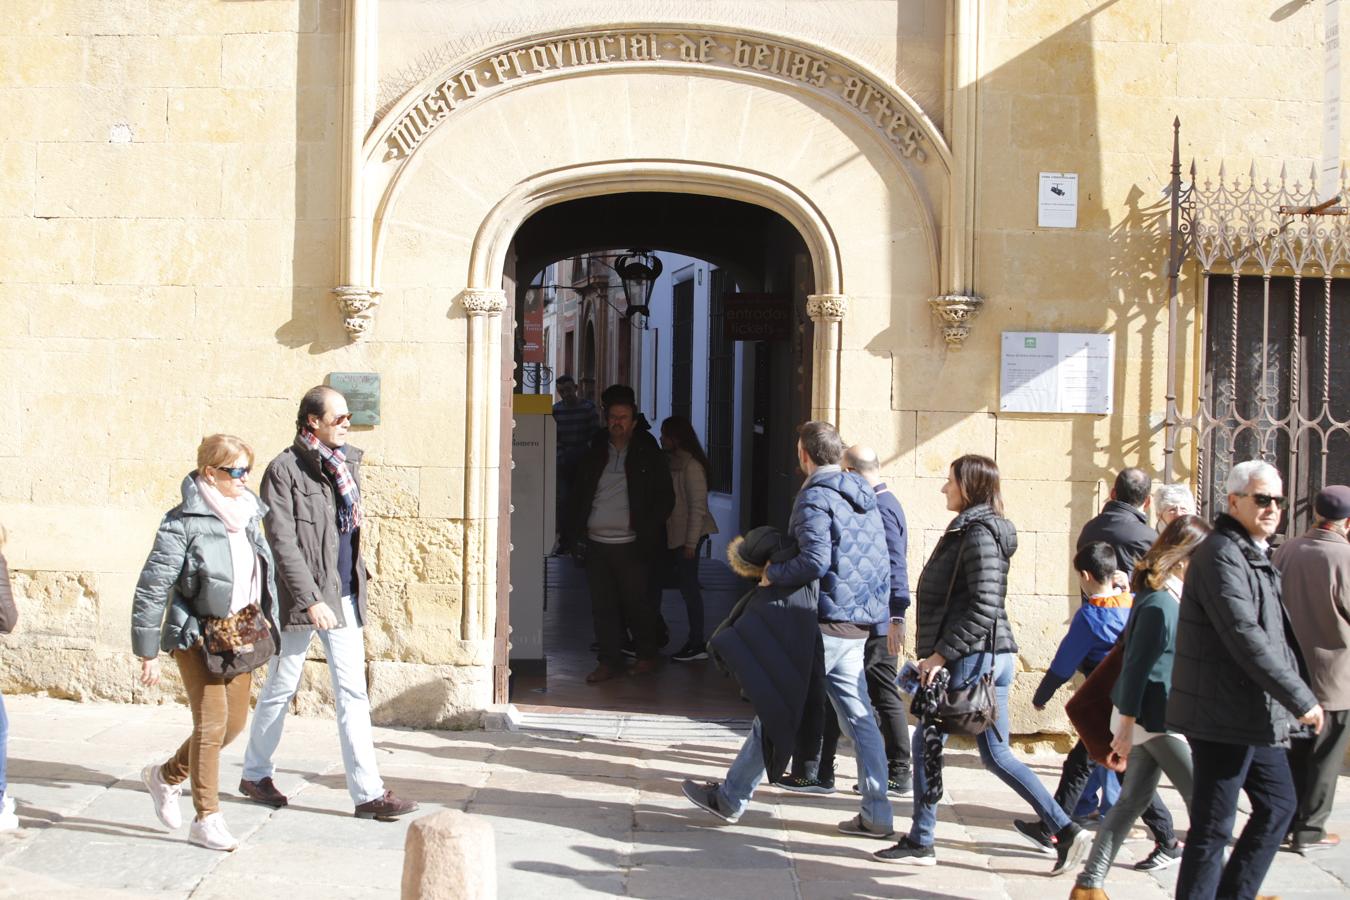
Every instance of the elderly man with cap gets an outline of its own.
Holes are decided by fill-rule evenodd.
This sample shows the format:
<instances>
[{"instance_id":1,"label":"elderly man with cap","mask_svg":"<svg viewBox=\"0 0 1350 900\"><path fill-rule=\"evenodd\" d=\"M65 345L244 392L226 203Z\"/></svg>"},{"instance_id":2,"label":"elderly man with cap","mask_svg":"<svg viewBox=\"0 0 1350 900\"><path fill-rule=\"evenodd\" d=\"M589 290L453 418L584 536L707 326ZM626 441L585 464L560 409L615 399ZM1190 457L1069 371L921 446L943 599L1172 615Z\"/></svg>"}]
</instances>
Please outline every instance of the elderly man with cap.
<instances>
[{"instance_id":1,"label":"elderly man with cap","mask_svg":"<svg viewBox=\"0 0 1350 900\"><path fill-rule=\"evenodd\" d=\"M766 772L776 778L784 771L806 703L812 666L821 638L817 626L818 585L813 581L798 587L758 584L737 603L725 622L717 628L707 645L717 663L735 676L756 713L751 730L723 782L701 783L686 779L682 790L692 802L728 822L737 821ZM798 547L774 527L761 526L732 541L726 551L731 568L739 575L761 581L765 568L772 562L782 562L796 555Z\"/></svg>"},{"instance_id":2,"label":"elderly man with cap","mask_svg":"<svg viewBox=\"0 0 1350 900\"><path fill-rule=\"evenodd\" d=\"M1337 780L1350 738L1350 641L1350 502L1350 486L1332 485L1319 492L1314 501L1314 524L1307 532L1284 543L1273 556L1282 577L1283 601L1308 670L1310 685L1324 711L1326 721L1320 734L1291 741L1290 763L1298 806L1290 829L1290 849L1301 853L1338 846L1339 835L1327 833L1325 826L1332 810Z\"/></svg>"}]
</instances>

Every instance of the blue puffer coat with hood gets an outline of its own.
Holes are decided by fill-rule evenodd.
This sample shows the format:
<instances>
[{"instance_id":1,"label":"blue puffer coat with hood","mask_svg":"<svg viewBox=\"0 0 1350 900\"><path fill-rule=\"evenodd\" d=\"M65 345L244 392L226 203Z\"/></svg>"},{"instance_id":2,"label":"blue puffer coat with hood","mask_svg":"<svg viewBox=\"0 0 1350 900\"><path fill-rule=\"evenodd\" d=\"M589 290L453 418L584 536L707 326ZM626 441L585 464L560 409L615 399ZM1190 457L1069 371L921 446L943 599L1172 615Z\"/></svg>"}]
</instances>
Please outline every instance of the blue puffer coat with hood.
<instances>
[{"instance_id":1,"label":"blue puffer coat with hood","mask_svg":"<svg viewBox=\"0 0 1350 900\"><path fill-rule=\"evenodd\" d=\"M797 556L785 562L769 564L766 573L773 584L791 588L819 579L819 621L840 622L871 626L887 620L889 614L890 570L884 527L872 488L858 475L842 471L839 466L822 466L807 478L796 499L787 529L800 548Z\"/></svg>"}]
</instances>

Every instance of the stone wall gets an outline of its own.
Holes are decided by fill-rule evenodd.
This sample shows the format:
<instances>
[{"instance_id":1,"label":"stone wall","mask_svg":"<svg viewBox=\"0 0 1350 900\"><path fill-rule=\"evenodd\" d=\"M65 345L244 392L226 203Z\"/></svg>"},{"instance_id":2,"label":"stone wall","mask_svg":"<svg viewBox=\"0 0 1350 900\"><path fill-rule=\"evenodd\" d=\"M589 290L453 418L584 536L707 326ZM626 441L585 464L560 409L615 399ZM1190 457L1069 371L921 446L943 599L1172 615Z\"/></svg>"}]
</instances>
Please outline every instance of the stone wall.
<instances>
[{"instance_id":1,"label":"stone wall","mask_svg":"<svg viewBox=\"0 0 1350 900\"><path fill-rule=\"evenodd\" d=\"M178 688L142 689L126 644L132 588L160 515L173 504L203 433L233 431L253 443L262 463L289 443L297 396L332 371L380 371L384 423L352 434L365 450L374 625L367 630L371 688L379 722L470 723L491 698L491 622L465 606L466 586L495 588L495 573L480 549L495 526L491 495L469 510L464 435L469 398L469 325L461 302L480 224L517 183L549 168L610 159L671 158L764 172L797 188L824 212L844 263L840 423L848 439L873 443L913 525L913 575L949 518L938 491L950 460L966 451L996 455L1022 542L1013 563L1010 608L1027 671L1045 667L1077 601L1068 562L1077 528L1101 506L1114 471L1127 464L1160 465L1166 349L1165 199L1173 115L1183 118L1183 152L1216 169L1220 157L1274 177L1283 161L1305 166L1319 150L1321 10L1306 6L1274 19L1268 2L1229 3L1220 19L1196 3L1123 0L1114 4L1003 0L981 3L973 288L986 302L963 349L948 349L926 301L944 289L922 219L945 219L937 167L898 159L866 121L805 92L691 74L589 74L512 91L460 114L420 147L381 234L381 303L372 341L350 345L337 306L343 48L340 0L6 0L0 13L0 343L0 511L25 622L20 633L0 640L0 689L156 703L176 697ZM910 93L936 123L946 123L943 3L805 2L699 4L699 25L767 32L829 48ZM385 0L373 99L499 40L594 22L675 22L687 3L517 2L472 6ZM1116 335L1116 412L1108 417L998 414L998 339L1002 330L1108 331ZM1079 227L1051 232L1035 225L1038 172L1079 173ZM1035 676L1019 679L1013 718L1030 731L1064 729L1059 707L1037 715L1026 706ZM326 710L327 677L312 667L301 709Z\"/></svg>"}]
</instances>

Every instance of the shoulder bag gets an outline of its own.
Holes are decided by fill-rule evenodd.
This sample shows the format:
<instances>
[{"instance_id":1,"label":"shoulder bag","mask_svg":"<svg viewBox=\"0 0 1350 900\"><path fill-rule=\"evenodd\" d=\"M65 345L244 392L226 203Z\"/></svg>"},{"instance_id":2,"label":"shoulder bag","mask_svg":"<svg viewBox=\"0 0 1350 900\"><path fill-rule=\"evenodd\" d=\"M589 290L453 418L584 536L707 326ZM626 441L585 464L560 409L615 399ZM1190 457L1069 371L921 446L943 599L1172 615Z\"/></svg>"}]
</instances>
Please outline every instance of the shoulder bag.
<instances>
[{"instance_id":1,"label":"shoulder bag","mask_svg":"<svg viewBox=\"0 0 1350 900\"><path fill-rule=\"evenodd\" d=\"M206 667L213 675L228 679L251 671L267 663L278 651L271 627L258 604L253 603L225 618L205 617L201 619L203 637L201 646Z\"/></svg>"}]
</instances>

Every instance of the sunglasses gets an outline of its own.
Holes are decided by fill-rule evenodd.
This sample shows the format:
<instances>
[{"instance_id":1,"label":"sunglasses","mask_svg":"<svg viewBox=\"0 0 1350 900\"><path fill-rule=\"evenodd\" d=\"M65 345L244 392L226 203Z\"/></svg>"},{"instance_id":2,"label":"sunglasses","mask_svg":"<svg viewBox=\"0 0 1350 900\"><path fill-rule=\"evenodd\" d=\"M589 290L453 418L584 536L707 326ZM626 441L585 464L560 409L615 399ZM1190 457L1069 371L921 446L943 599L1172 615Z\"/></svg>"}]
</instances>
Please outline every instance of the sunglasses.
<instances>
[{"instance_id":1,"label":"sunglasses","mask_svg":"<svg viewBox=\"0 0 1350 900\"><path fill-rule=\"evenodd\" d=\"M228 474L231 479L241 479L251 471L251 467L234 467L212 466L219 472Z\"/></svg>"},{"instance_id":2,"label":"sunglasses","mask_svg":"<svg viewBox=\"0 0 1350 900\"><path fill-rule=\"evenodd\" d=\"M1287 497L1261 493L1249 494L1245 493L1241 493L1236 496L1247 497L1251 497L1258 508L1265 508L1274 504L1277 508L1282 509L1286 508L1287 504Z\"/></svg>"},{"instance_id":3,"label":"sunglasses","mask_svg":"<svg viewBox=\"0 0 1350 900\"><path fill-rule=\"evenodd\" d=\"M331 424L336 425L348 424L351 420L351 413L335 416Z\"/></svg>"}]
</instances>

